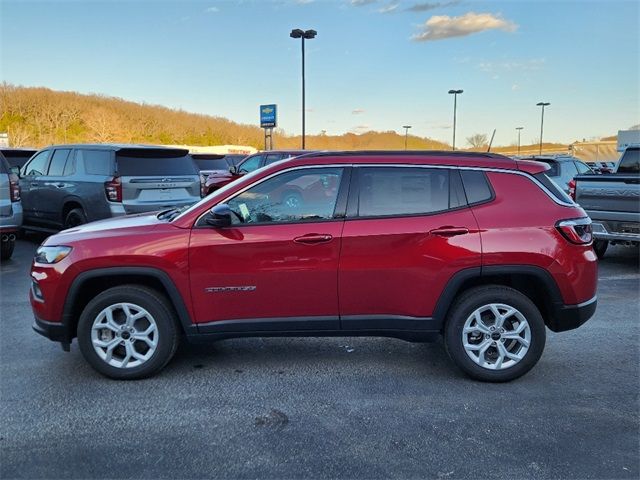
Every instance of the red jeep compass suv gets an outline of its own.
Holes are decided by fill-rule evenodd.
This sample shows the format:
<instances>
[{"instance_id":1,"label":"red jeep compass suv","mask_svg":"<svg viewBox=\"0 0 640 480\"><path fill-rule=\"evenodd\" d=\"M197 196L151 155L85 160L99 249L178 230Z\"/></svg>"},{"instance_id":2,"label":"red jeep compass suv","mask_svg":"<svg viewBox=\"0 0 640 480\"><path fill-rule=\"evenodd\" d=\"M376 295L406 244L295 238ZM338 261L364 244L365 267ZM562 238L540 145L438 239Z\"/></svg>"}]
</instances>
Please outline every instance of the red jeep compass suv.
<instances>
[{"instance_id":1,"label":"red jeep compass suv","mask_svg":"<svg viewBox=\"0 0 640 480\"><path fill-rule=\"evenodd\" d=\"M68 348L76 336L83 356L97 371L119 379L141 378L157 372L172 358L181 335L194 342L246 336L388 336L413 341L431 341L443 334L445 347L452 360L472 378L490 381L507 381L523 375L537 363L545 344L545 326L556 332L577 328L592 316L596 307L597 260L592 248L590 220L544 173L548 165L490 154L429 152L333 152L280 162L248 174L187 209L137 215L91 223L50 236L38 250L33 263L30 298L35 315L34 330Z\"/></svg>"}]
</instances>

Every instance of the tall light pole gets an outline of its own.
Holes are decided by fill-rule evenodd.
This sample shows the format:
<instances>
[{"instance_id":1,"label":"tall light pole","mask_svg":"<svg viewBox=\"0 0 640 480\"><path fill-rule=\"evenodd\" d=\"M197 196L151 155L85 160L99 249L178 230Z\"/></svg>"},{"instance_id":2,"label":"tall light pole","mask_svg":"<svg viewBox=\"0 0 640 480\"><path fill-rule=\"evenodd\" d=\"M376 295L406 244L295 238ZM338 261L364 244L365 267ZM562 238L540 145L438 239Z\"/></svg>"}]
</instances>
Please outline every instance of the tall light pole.
<instances>
[{"instance_id":1,"label":"tall light pole","mask_svg":"<svg viewBox=\"0 0 640 480\"><path fill-rule=\"evenodd\" d=\"M405 129L405 151L407 150L407 146L408 130L413 127L409 126L411 125L403 125L405 126L401 127Z\"/></svg>"},{"instance_id":2,"label":"tall light pole","mask_svg":"<svg viewBox=\"0 0 640 480\"><path fill-rule=\"evenodd\" d=\"M463 93L462 89L455 90L453 89L448 91L449 94L453 94L454 96L454 106L453 127L453 137L452 150L456 151L455 150L456 125L456 121L457 101L457 95Z\"/></svg>"},{"instance_id":3,"label":"tall light pole","mask_svg":"<svg viewBox=\"0 0 640 480\"><path fill-rule=\"evenodd\" d=\"M290 34L290 37L295 39L300 38L302 39L302 110L302 149L305 149L305 78L305 39L313 39L318 33L314 30L309 30L293 29Z\"/></svg>"},{"instance_id":4,"label":"tall light pole","mask_svg":"<svg viewBox=\"0 0 640 480\"><path fill-rule=\"evenodd\" d=\"M545 107L550 105L550 103L546 102L540 102L535 105L542 107L541 112L541 122L540 137L539 152L540 156L542 154L543 134L544 115L544 111Z\"/></svg>"},{"instance_id":5,"label":"tall light pole","mask_svg":"<svg viewBox=\"0 0 640 480\"><path fill-rule=\"evenodd\" d=\"M521 131L522 131L524 127L516 127L516 129L518 132L518 148L517 153L518 157L520 155L521 141Z\"/></svg>"}]
</instances>

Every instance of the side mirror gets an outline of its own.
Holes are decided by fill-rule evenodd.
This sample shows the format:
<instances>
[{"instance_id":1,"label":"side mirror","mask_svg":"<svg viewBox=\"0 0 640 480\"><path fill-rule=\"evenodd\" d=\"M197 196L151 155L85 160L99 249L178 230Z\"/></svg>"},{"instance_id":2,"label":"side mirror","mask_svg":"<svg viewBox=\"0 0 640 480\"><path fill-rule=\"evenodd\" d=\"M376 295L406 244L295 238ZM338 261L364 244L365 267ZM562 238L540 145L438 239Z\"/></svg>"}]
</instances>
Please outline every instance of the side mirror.
<instances>
[{"instance_id":1,"label":"side mirror","mask_svg":"<svg viewBox=\"0 0 640 480\"><path fill-rule=\"evenodd\" d=\"M230 208L227 204L219 204L210 209L205 221L209 225L218 228L222 228L231 226L232 222L232 212Z\"/></svg>"},{"instance_id":2,"label":"side mirror","mask_svg":"<svg viewBox=\"0 0 640 480\"><path fill-rule=\"evenodd\" d=\"M234 166L229 167L229 172L233 175L239 174L238 173L238 171L237 166L233 165Z\"/></svg>"},{"instance_id":3,"label":"side mirror","mask_svg":"<svg viewBox=\"0 0 640 480\"><path fill-rule=\"evenodd\" d=\"M20 167L16 166L11 166L10 169L11 173L15 174L16 176L20 177Z\"/></svg>"}]
</instances>

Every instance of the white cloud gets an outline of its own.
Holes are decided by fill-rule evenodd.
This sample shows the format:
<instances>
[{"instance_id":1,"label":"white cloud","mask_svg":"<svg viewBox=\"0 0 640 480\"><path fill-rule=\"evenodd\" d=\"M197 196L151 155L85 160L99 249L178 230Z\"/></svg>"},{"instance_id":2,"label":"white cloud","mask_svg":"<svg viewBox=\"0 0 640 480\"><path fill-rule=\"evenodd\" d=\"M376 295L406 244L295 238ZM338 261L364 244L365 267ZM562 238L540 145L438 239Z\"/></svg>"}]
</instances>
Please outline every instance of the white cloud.
<instances>
[{"instance_id":1,"label":"white cloud","mask_svg":"<svg viewBox=\"0 0 640 480\"><path fill-rule=\"evenodd\" d=\"M413 36L412 39L416 41L431 41L449 38L466 36L488 30L500 30L508 32L512 32L516 30L518 26L514 23L505 19L498 15L494 15L489 13L479 13L469 12L459 17L441 16L433 16L422 25L423 31Z\"/></svg>"},{"instance_id":2,"label":"white cloud","mask_svg":"<svg viewBox=\"0 0 640 480\"><path fill-rule=\"evenodd\" d=\"M527 72L540 70L544 67L546 60L542 57L537 59L533 59L522 61L510 61L492 62L484 61L478 64L478 67L483 71L489 73L493 73L501 71L516 72L521 72L525 71Z\"/></svg>"},{"instance_id":3,"label":"white cloud","mask_svg":"<svg viewBox=\"0 0 640 480\"><path fill-rule=\"evenodd\" d=\"M378 2L376 1L378 0L350 0L350 4L357 7L359 6L363 6Z\"/></svg>"},{"instance_id":4,"label":"white cloud","mask_svg":"<svg viewBox=\"0 0 640 480\"><path fill-rule=\"evenodd\" d=\"M421 12L428 11L434 9L446 7L455 5L461 2L458 0L452 0L454 1L440 2L432 2L418 3L406 9L407 11L416 12Z\"/></svg>"},{"instance_id":5,"label":"white cloud","mask_svg":"<svg viewBox=\"0 0 640 480\"><path fill-rule=\"evenodd\" d=\"M361 114L365 112L365 110L361 108L357 108L352 111L353 116L354 115L356 115Z\"/></svg>"},{"instance_id":6,"label":"white cloud","mask_svg":"<svg viewBox=\"0 0 640 480\"><path fill-rule=\"evenodd\" d=\"M205 11L205 12L210 13L217 13L219 12L219 8L214 6L210 7L208 7Z\"/></svg>"},{"instance_id":7,"label":"white cloud","mask_svg":"<svg viewBox=\"0 0 640 480\"><path fill-rule=\"evenodd\" d=\"M513 84L511 88L513 90L511 91L516 91L520 89L520 86L517 84Z\"/></svg>"},{"instance_id":8,"label":"white cloud","mask_svg":"<svg viewBox=\"0 0 640 480\"><path fill-rule=\"evenodd\" d=\"M390 13L391 13L397 10L399 6L399 3L394 3L383 7L378 10L378 12L383 14Z\"/></svg>"}]
</instances>

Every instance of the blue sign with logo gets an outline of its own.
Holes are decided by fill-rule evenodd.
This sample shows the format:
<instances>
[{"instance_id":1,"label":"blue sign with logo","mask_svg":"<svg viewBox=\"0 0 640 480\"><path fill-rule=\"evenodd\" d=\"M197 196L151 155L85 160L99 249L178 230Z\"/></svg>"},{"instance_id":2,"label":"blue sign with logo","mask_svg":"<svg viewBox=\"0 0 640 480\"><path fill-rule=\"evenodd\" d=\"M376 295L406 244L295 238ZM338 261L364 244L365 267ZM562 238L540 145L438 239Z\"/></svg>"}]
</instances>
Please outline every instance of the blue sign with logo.
<instances>
[{"instance_id":1,"label":"blue sign with logo","mask_svg":"<svg viewBox=\"0 0 640 480\"><path fill-rule=\"evenodd\" d=\"M268 105L260 105L260 122L261 128L273 128L277 126L277 105L273 104Z\"/></svg>"}]
</instances>

